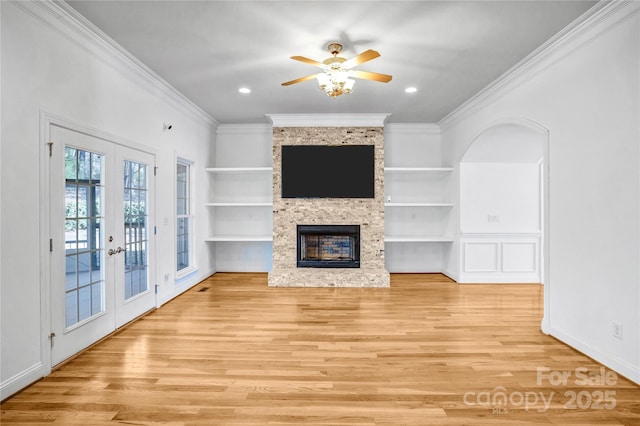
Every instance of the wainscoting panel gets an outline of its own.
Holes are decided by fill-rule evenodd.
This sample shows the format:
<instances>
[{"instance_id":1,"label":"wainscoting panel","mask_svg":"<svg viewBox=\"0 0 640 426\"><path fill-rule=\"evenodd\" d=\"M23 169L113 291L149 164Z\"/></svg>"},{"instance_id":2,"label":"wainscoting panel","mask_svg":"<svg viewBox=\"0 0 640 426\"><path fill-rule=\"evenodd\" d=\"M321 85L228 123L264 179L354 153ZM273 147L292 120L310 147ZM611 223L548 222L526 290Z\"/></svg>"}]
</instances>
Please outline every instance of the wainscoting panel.
<instances>
[{"instance_id":1,"label":"wainscoting panel","mask_svg":"<svg viewBox=\"0 0 640 426\"><path fill-rule=\"evenodd\" d=\"M540 248L540 234L534 233L532 234L462 234L460 238L461 256L461 273L459 279L460 283L541 283Z\"/></svg>"},{"instance_id":2,"label":"wainscoting panel","mask_svg":"<svg viewBox=\"0 0 640 426\"><path fill-rule=\"evenodd\" d=\"M464 272L498 272L498 258L499 242L467 242L464 246Z\"/></svg>"},{"instance_id":3,"label":"wainscoting panel","mask_svg":"<svg viewBox=\"0 0 640 426\"><path fill-rule=\"evenodd\" d=\"M506 272L531 272L535 273L537 270L537 252L538 248L536 242L524 242L516 243L512 242L506 243L506 242L502 244L502 270Z\"/></svg>"}]
</instances>

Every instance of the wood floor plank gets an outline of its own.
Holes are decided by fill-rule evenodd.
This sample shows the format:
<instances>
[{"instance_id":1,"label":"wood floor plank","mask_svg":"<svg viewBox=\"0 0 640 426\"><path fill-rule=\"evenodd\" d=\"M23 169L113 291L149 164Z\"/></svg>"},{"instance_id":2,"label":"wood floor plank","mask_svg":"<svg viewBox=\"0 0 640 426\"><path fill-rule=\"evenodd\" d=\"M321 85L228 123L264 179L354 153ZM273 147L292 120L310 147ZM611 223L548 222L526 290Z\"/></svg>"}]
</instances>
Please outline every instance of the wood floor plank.
<instances>
[{"instance_id":1,"label":"wood floor plank","mask_svg":"<svg viewBox=\"0 0 640 426\"><path fill-rule=\"evenodd\" d=\"M268 288L266 274L221 272L73 359L39 382L2 403L1 424L26 424L247 425L338 424L361 425L512 425L557 424L640 425L640 387L616 374L615 384L591 385L576 383L576 368L581 368L593 378L603 371L598 363L541 332L542 285L483 285L461 286L438 274L394 274L389 289L333 288ZM537 376L539 369L571 376L567 383L553 384Z\"/></svg>"}]
</instances>

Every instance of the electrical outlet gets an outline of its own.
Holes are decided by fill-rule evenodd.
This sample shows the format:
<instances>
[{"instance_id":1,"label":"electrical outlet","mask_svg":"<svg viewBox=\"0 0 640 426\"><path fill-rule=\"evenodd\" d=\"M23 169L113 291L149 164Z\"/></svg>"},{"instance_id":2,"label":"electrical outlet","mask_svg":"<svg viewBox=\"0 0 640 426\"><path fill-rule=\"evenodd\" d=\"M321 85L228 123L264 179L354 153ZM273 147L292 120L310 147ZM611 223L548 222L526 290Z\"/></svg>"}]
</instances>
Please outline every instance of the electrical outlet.
<instances>
[{"instance_id":1,"label":"electrical outlet","mask_svg":"<svg viewBox=\"0 0 640 426\"><path fill-rule=\"evenodd\" d=\"M621 340L623 339L623 328L622 324L615 321L613 323L613 336Z\"/></svg>"}]
</instances>

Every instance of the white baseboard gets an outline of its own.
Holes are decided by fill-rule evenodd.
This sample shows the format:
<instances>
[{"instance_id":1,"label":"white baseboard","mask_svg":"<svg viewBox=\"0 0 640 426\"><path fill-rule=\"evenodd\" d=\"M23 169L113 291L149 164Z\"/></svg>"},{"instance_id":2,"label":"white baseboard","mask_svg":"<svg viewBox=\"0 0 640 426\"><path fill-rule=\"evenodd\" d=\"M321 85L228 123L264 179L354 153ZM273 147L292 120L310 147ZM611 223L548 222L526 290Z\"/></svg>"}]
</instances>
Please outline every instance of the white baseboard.
<instances>
[{"instance_id":1,"label":"white baseboard","mask_svg":"<svg viewBox=\"0 0 640 426\"><path fill-rule=\"evenodd\" d=\"M267 273L271 272L271 268L267 269L258 266L254 267L251 265L244 265L237 264L239 265L228 266L230 265L222 265L221 268L218 264L216 272L225 273L225 272L232 273Z\"/></svg>"},{"instance_id":2,"label":"white baseboard","mask_svg":"<svg viewBox=\"0 0 640 426\"><path fill-rule=\"evenodd\" d=\"M538 274L534 273L494 273L490 272L486 273L463 273L460 274L458 282L462 284L510 284L540 284L540 278Z\"/></svg>"},{"instance_id":3,"label":"white baseboard","mask_svg":"<svg viewBox=\"0 0 640 426\"><path fill-rule=\"evenodd\" d=\"M457 283L459 282L459 276L457 272L458 271L450 270L446 270L442 272L440 272L444 275L453 280Z\"/></svg>"},{"instance_id":4,"label":"white baseboard","mask_svg":"<svg viewBox=\"0 0 640 426\"><path fill-rule=\"evenodd\" d=\"M160 306L164 305L171 300L177 297L194 286L218 272L214 269L213 269L204 273L195 273L191 276L186 277L182 280L180 284L176 286L173 292L165 296L160 299Z\"/></svg>"},{"instance_id":5,"label":"white baseboard","mask_svg":"<svg viewBox=\"0 0 640 426\"><path fill-rule=\"evenodd\" d=\"M44 366L42 362L38 362L25 370L4 381L0 385L0 400L3 400L43 377L44 375Z\"/></svg>"},{"instance_id":6,"label":"white baseboard","mask_svg":"<svg viewBox=\"0 0 640 426\"><path fill-rule=\"evenodd\" d=\"M593 359L637 384L640 384L640 365L632 365L598 349L578 339L555 327L550 327L549 334Z\"/></svg>"}]
</instances>

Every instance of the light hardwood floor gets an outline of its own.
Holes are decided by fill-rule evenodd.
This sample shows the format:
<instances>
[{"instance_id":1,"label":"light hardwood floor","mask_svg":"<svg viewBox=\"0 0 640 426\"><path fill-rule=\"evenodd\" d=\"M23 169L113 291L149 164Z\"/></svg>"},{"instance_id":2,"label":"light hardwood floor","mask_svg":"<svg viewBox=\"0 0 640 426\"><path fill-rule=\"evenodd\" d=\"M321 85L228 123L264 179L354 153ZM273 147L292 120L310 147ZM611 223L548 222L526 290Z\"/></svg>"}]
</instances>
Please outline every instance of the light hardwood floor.
<instances>
[{"instance_id":1,"label":"light hardwood floor","mask_svg":"<svg viewBox=\"0 0 640 426\"><path fill-rule=\"evenodd\" d=\"M123 329L2 404L1 424L168 424L175 425L254 424L289 424L418 425L615 424L640 425L640 387L540 331L542 312L542 287L537 285L473 285L461 286L438 274L393 274L391 289L268 288L266 274L222 274L204 281L180 297ZM554 384L548 379L569 374L565 384ZM590 377L592 384L581 384L583 370ZM602 372L608 374L608 383L596 382ZM508 399L502 406L500 395Z\"/></svg>"}]
</instances>

